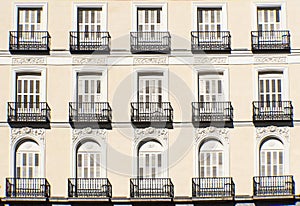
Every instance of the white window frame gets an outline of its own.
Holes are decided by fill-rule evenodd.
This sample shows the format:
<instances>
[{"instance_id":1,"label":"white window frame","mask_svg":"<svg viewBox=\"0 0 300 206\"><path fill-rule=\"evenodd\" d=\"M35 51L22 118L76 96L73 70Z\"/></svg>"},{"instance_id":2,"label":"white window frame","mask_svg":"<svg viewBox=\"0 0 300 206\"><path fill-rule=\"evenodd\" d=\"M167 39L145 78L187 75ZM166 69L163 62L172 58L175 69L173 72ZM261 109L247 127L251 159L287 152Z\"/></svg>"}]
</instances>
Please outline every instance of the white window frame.
<instances>
[{"instance_id":1,"label":"white window frame","mask_svg":"<svg viewBox=\"0 0 300 206\"><path fill-rule=\"evenodd\" d=\"M256 2L258 3L253 3L252 8L252 29L253 31L257 31L258 30L257 25L257 8L259 7L263 7L267 8L272 7L280 7L281 9L281 17L280 22L281 26L281 30L286 30L287 24L286 25L287 20L286 16L286 2L281 1L279 2L268 2L260 3Z\"/></svg>"},{"instance_id":2,"label":"white window frame","mask_svg":"<svg viewBox=\"0 0 300 206\"><path fill-rule=\"evenodd\" d=\"M168 31L168 10L167 3L161 3L139 2L133 2L132 5L132 30L133 32L137 32L137 12L138 8L160 8L162 9L161 14L161 31Z\"/></svg>"},{"instance_id":3,"label":"white window frame","mask_svg":"<svg viewBox=\"0 0 300 206\"><path fill-rule=\"evenodd\" d=\"M11 98L13 102L17 102L16 93L17 78L18 74L27 73L39 73L41 78L40 89L40 102L45 102L47 101L46 88L46 83L47 85L46 78L46 68L44 67L40 68L42 67L33 68L35 67L27 67L23 66L25 67L16 67L12 69L12 78L11 83L12 81L11 94Z\"/></svg>"},{"instance_id":4,"label":"white window frame","mask_svg":"<svg viewBox=\"0 0 300 206\"><path fill-rule=\"evenodd\" d=\"M254 166L255 164L255 170L254 172L255 176L259 176L260 174L260 149L263 143L269 139L275 139L279 141L283 144L284 150L283 149L284 161L284 174L289 174L290 162L289 144L289 140L288 140L284 137L282 137L275 132L274 134L270 133L271 134L267 134L260 138L256 138L255 151L254 150L255 157L255 161Z\"/></svg>"},{"instance_id":5,"label":"white window frame","mask_svg":"<svg viewBox=\"0 0 300 206\"><path fill-rule=\"evenodd\" d=\"M202 72L203 73L217 73L223 73L223 84L222 86L224 90L223 96L224 94L224 100L222 101L230 101L229 98L230 96L229 91L230 93L229 86L229 75L228 68L222 67L211 68L207 67L203 67L199 66L201 67L194 67L193 71L194 87L194 101L197 102L198 102L199 96L198 85L199 79L198 79ZM205 79L204 77L203 79Z\"/></svg>"},{"instance_id":6,"label":"white window frame","mask_svg":"<svg viewBox=\"0 0 300 206\"><path fill-rule=\"evenodd\" d=\"M103 102L107 102L107 97L108 83L107 78L108 80L107 73L107 68L105 67L93 67L91 66L87 68L83 67L74 67L73 70L72 74L73 76L73 92L72 90L73 96L73 102L76 102L77 100L77 75L81 73L93 73L97 74L101 73L101 89Z\"/></svg>"},{"instance_id":7,"label":"white window frame","mask_svg":"<svg viewBox=\"0 0 300 206\"><path fill-rule=\"evenodd\" d=\"M289 83L288 72L288 68L286 67L255 67L254 70L254 80L253 78L254 86L254 93L253 98L255 101L259 101L259 95L258 97L259 89L259 73L262 72L280 72L284 73L281 75L283 76L282 81L282 101L289 101L289 88L288 81Z\"/></svg>"},{"instance_id":8,"label":"white window frame","mask_svg":"<svg viewBox=\"0 0 300 206\"><path fill-rule=\"evenodd\" d=\"M221 29L221 31L226 31L228 30L227 21L227 3L214 3L196 2L192 2L192 20L191 20L193 27L193 31L197 31L198 27L197 26L197 12L198 8L221 8L222 12L221 11L222 16Z\"/></svg>"},{"instance_id":9,"label":"white window frame","mask_svg":"<svg viewBox=\"0 0 300 206\"><path fill-rule=\"evenodd\" d=\"M92 129L90 133L85 129L90 129L92 128L88 128L84 129L81 130L86 131L79 135L79 136L71 145L72 149L71 150L72 163L70 164L71 168L70 170L71 172L71 176L76 179L77 161L77 150L79 147L81 143L89 142L89 141L97 143L100 147L101 148L100 161L100 173L102 178L106 178L107 176L107 145L106 134L105 134L100 135L95 132L94 133ZM71 135L71 138L73 138L73 135Z\"/></svg>"},{"instance_id":10,"label":"white window frame","mask_svg":"<svg viewBox=\"0 0 300 206\"><path fill-rule=\"evenodd\" d=\"M42 8L41 22L41 26L40 30L43 31L47 31L48 29L48 18L47 20L48 14L48 3L46 2L26 2L17 2L19 3L14 3L14 30L17 31L18 29L18 9L21 8Z\"/></svg>"},{"instance_id":11,"label":"white window frame","mask_svg":"<svg viewBox=\"0 0 300 206\"><path fill-rule=\"evenodd\" d=\"M148 67L147 68L143 67L144 68L135 68L133 74L133 100L134 102L138 102L138 98L139 80L139 75L140 73L145 74L150 73L148 74L155 73L162 73L162 102L168 102L169 100L168 93L169 95L168 80L168 69L166 68ZM155 76L154 74L153 76Z\"/></svg>"},{"instance_id":12,"label":"white window frame","mask_svg":"<svg viewBox=\"0 0 300 206\"><path fill-rule=\"evenodd\" d=\"M107 31L107 3L103 2L97 2L91 3L93 2L87 3L89 2L85 3L77 2L75 3L73 3L73 30L77 32L78 11L77 13L79 7L80 8L100 8L102 9L101 16L101 30L103 31Z\"/></svg>"},{"instance_id":13,"label":"white window frame","mask_svg":"<svg viewBox=\"0 0 300 206\"><path fill-rule=\"evenodd\" d=\"M212 134L204 135L206 136L198 139L197 140L194 145L194 175L195 177L199 177L200 172L199 170L200 166L199 163L199 159L200 149L204 142L206 142L210 140L214 140L220 142L223 146L223 170L224 177L226 177L230 176L230 165L229 146L229 141L219 135L218 136L218 132L213 132Z\"/></svg>"}]
</instances>

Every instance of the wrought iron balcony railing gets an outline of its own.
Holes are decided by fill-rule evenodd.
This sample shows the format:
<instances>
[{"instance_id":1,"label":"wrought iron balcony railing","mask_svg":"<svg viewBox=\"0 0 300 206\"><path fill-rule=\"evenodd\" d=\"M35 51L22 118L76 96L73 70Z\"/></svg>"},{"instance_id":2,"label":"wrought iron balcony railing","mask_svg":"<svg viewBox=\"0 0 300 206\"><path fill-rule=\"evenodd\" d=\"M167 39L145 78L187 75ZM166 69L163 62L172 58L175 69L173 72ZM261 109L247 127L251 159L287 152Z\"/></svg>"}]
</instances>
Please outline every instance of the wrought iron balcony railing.
<instances>
[{"instance_id":1,"label":"wrought iron balcony railing","mask_svg":"<svg viewBox=\"0 0 300 206\"><path fill-rule=\"evenodd\" d=\"M231 49L231 36L229 31L192 31L191 34L191 47L192 53L197 53L207 51L230 51Z\"/></svg>"},{"instance_id":2,"label":"wrought iron balcony railing","mask_svg":"<svg viewBox=\"0 0 300 206\"><path fill-rule=\"evenodd\" d=\"M252 46L252 51L265 51L272 50L283 51L287 51L289 52L291 48L290 45L290 32L288 31L253 31L251 32Z\"/></svg>"},{"instance_id":3,"label":"wrought iron balcony railing","mask_svg":"<svg viewBox=\"0 0 300 206\"><path fill-rule=\"evenodd\" d=\"M8 102L8 122L10 123L23 122L23 123L30 122L42 122L49 123L50 121L50 114L51 110L47 103L48 102Z\"/></svg>"},{"instance_id":4,"label":"wrought iron balcony railing","mask_svg":"<svg viewBox=\"0 0 300 206\"><path fill-rule=\"evenodd\" d=\"M130 179L130 197L133 198L173 198L174 196L174 186L170 178L134 178Z\"/></svg>"},{"instance_id":5,"label":"wrought iron balcony railing","mask_svg":"<svg viewBox=\"0 0 300 206\"><path fill-rule=\"evenodd\" d=\"M232 178L230 177L209 177L205 178L193 178L192 181L192 195L193 197L202 198L217 198L234 197L235 195L235 185Z\"/></svg>"},{"instance_id":6,"label":"wrought iron balcony railing","mask_svg":"<svg viewBox=\"0 0 300 206\"><path fill-rule=\"evenodd\" d=\"M293 109L292 102L290 101L254 101L253 104L253 120L254 122L261 121L292 121L293 119Z\"/></svg>"},{"instance_id":7,"label":"wrought iron balcony railing","mask_svg":"<svg viewBox=\"0 0 300 206\"><path fill-rule=\"evenodd\" d=\"M73 53L90 53L94 52L106 54L110 52L110 38L109 32L87 32L71 31L70 34L70 52Z\"/></svg>"},{"instance_id":8,"label":"wrought iron balcony railing","mask_svg":"<svg viewBox=\"0 0 300 206\"><path fill-rule=\"evenodd\" d=\"M132 102L131 105L131 119L132 123L149 123L154 122L152 123L159 122L163 122L172 123L173 121L173 109L170 103L171 102Z\"/></svg>"},{"instance_id":9,"label":"wrought iron balcony railing","mask_svg":"<svg viewBox=\"0 0 300 206\"><path fill-rule=\"evenodd\" d=\"M130 35L131 52L135 54L136 53L161 53L166 54L170 53L171 49L171 37L169 32L157 32L153 31L151 32L131 32Z\"/></svg>"},{"instance_id":10,"label":"wrought iron balcony railing","mask_svg":"<svg viewBox=\"0 0 300 206\"><path fill-rule=\"evenodd\" d=\"M46 179L44 178L6 178L6 197L11 197L30 198L34 198L38 197L42 198L46 198L50 197L50 185Z\"/></svg>"},{"instance_id":11,"label":"wrought iron balcony railing","mask_svg":"<svg viewBox=\"0 0 300 206\"><path fill-rule=\"evenodd\" d=\"M83 198L111 198L112 196L112 186L108 179L106 178L69 178L68 181L68 196L70 197Z\"/></svg>"},{"instance_id":12,"label":"wrought iron balcony railing","mask_svg":"<svg viewBox=\"0 0 300 206\"><path fill-rule=\"evenodd\" d=\"M104 122L111 122L112 116L112 110L108 102L70 102L69 105L69 120L72 122L99 122L97 123Z\"/></svg>"},{"instance_id":13,"label":"wrought iron balcony railing","mask_svg":"<svg viewBox=\"0 0 300 206\"><path fill-rule=\"evenodd\" d=\"M50 49L50 41L51 37L47 31L10 31L10 37L9 48L10 52L36 52L34 53L40 52L44 52L49 53Z\"/></svg>"},{"instance_id":14,"label":"wrought iron balcony railing","mask_svg":"<svg viewBox=\"0 0 300 206\"><path fill-rule=\"evenodd\" d=\"M295 193L295 184L293 178L293 176L255 176L257 177L253 177L253 192L254 196L293 196Z\"/></svg>"},{"instance_id":15,"label":"wrought iron balcony railing","mask_svg":"<svg viewBox=\"0 0 300 206\"><path fill-rule=\"evenodd\" d=\"M233 108L231 104L231 102L193 102L192 105L192 121L195 122L203 122L224 121L233 121Z\"/></svg>"}]
</instances>

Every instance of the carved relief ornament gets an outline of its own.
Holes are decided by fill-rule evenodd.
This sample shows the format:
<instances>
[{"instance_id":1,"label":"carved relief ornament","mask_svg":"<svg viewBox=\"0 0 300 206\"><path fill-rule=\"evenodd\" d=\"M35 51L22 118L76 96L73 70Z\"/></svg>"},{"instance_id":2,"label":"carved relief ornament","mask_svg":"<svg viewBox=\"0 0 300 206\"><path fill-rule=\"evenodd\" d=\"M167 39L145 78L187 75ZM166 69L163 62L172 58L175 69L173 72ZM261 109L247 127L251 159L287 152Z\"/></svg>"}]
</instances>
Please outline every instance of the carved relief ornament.
<instances>
[{"instance_id":1,"label":"carved relief ornament","mask_svg":"<svg viewBox=\"0 0 300 206\"><path fill-rule=\"evenodd\" d=\"M168 130L166 129L157 128L149 127L150 128L140 129L135 129L134 139L134 143L136 144L143 140L143 139L148 138L156 139L157 140L163 144L167 144L168 138Z\"/></svg>"},{"instance_id":2,"label":"carved relief ornament","mask_svg":"<svg viewBox=\"0 0 300 206\"><path fill-rule=\"evenodd\" d=\"M168 60L168 58L166 57L135 57L133 60L133 64L137 64L148 65L155 64L153 65L167 64Z\"/></svg>"},{"instance_id":3,"label":"carved relief ornament","mask_svg":"<svg viewBox=\"0 0 300 206\"><path fill-rule=\"evenodd\" d=\"M45 145L45 129L35 129L27 127L23 127L25 128L13 128L11 131L11 145L13 145L17 142L23 138L29 138L35 141L40 145Z\"/></svg>"},{"instance_id":4,"label":"carved relief ornament","mask_svg":"<svg viewBox=\"0 0 300 206\"><path fill-rule=\"evenodd\" d=\"M104 129L93 129L89 127L81 129L73 129L72 134L72 139L73 143L80 141L85 138L87 137L92 138L98 141L99 139L106 140L106 130Z\"/></svg>"},{"instance_id":5,"label":"carved relief ornament","mask_svg":"<svg viewBox=\"0 0 300 206\"><path fill-rule=\"evenodd\" d=\"M256 128L256 138L259 139L266 138L264 137L271 136L275 136L279 137L284 138L289 142L289 127L281 127L273 126L270 126L266 127Z\"/></svg>"},{"instance_id":6,"label":"carved relief ornament","mask_svg":"<svg viewBox=\"0 0 300 206\"><path fill-rule=\"evenodd\" d=\"M46 64L46 58L44 57L15 57L13 58L12 59L12 64L31 65L34 64Z\"/></svg>"},{"instance_id":7,"label":"carved relief ornament","mask_svg":"<svg viewBox=\"0 0 300 206\"><path fill-rule=\"evenodd\" d=\"M202 141L206 138L211 137L213 137L220 140L222 142L227 142L225 143L229 144L229 129L227 128L220 128L212 127L209 127L205 128L197 128L195 132L195 143L198 143Z\"/></svg>"}]
</instances>

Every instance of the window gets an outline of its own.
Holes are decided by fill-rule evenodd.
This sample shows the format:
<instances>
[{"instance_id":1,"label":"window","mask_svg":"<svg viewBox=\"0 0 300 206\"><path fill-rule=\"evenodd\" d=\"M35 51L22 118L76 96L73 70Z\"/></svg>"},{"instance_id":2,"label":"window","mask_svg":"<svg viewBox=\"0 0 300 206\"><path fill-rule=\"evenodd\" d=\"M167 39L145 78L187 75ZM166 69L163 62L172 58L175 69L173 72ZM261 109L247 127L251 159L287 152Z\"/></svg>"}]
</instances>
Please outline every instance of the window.
<instances>
[{"instance_id":1,"label":"window","mask_svg":"<svg viewBox=\"0 0 300 206\"><path fill-rule=\"evenodd\" d=\"M258 30L261 31L273 31L280 30L281 28L281 19L280 21L281 15L281 8L279 7L258 7L257 10L257 18Z\"/></svg>"},{"instance_id":2,"label":"window","mask_svg":"<svg viewBox=\"0 0 300 206\"><path fill-rule=\"evenodd\" d=\"M284 173L284 149L283 145L279 140L275 139L269 139L261 145L260 152L260 176L270 176L283 175Z\"/></svg>"},{"instance_id":3,"label":"window","mask_svg":"<svg viewBox=\"0 0 300 206\"><path fill-rule=\"evenodd\" d=\"M102 8L78 8L78 12L77 17L78 15L77 26L78 32L83 32L81 33L80 34L80 40L82 41L86 39L89 39L89 41L95 41L99 38L101 38L101 32L100 34L102 27L102 20L101 22L102 14Z\"/></svg>"},{"instance_id":4,"label":"window","mask_svg":"<svg viewBox=\"0 0 300 206\"><path fill-rule=\"evenodd\" d=\"M161 27L161 13L162 9L160 8L138 8L137 13L138 11L138 19L137 30L141 32L146 31L160 31Z\"/></svg>"},{"instance_id":5,"label":"window","mask_svg":"<svg viewBox=\"0 0 300 206\"><path fill-rule=\"evenodd\" d=\"M38 144L32 141L27 141L23 143L17 148L16 155L16 177L19 178L35 178L40 177L40 150Z\"/></svg>"},{"instance_id":6,"label":"window","mask_svg":"<svg viewBox=\"0 0 300 206\"><path fill-rule=\"evenodd\" d=\"M101 177L101 164L100 166L101 159L100 161L101 155L101 148L97 143L91 142L87 142L83 144L78 148L77 157L77 177L80 178L97 178Z\"/></svg>"},{"instance_id":7,"label":"window","mask_svg":"<svg viewBox=\"0 0 300 206\"><path fill-rule=\"evenodd\" d=\"M141 74L139 77L139 91L138 89L139 102L162 102L163 91L162 86L163 77L162 74L154 75Z\"/></svg>"},{"instance_id":8,"label":"window","mask_svg":"<svg viewBox=\"0 0 300 206\"><path fill-rule=\"evenodd\" d=\"M16 98L18 105L18 109L20 113L27 111L31 111L34 112L34 110L39 111L39 103L41 99L40 97L41 95L40 88L41 90L41 75L37 73L28 74L24 73L21 73L17 75L17 81Z\"/></svg>"},{"instance_id":9,"label":"window","mask_svg":"<svg viewBox=\"0 0 300 206\"><path fill-rule=\"evenodd\" d=\"M199 93L198 99L199 97L199 102L220 102L224 101L223 77L223 73L215 74L200 74L202 73L198 74L198 95Z\"/></svg>"},{"instance_id":10,"label":"window","mask_svg":"<svg viewBox=\"0 0 300 206\"><path fill-rule=\"evenodd\" d=\"M267 73L259 73L259 101L273 102L278 101L282 101L282 85L283 73L281 72L274 72L270 73L266 72Z\"/></svg>"},{"instance_id":11,"label":"window","mask_svg":"<svg viewBox=\"0 0 300 206\"><path fill-rule=\"evenodd\" d=\"M41 18L42 8L18 8L18 31L40 31L41 29Z\"/></svg>"},{"instance_id":12,"label":"window","mask_svg":"<svg viewBox=\"0 0 300 206\"><path fill-rule=\"evenodd\" d=\"M223 146L219 141L215 140L210 140L205 142L201 145L199 155L199 177L220 177L224 176L224 150Z\"/></svg>"},{"instance_id":13,"label":"window","mask_svg":"<svg viewBox=\"0 0 300 206\"><path fill-rule=\"evenodd\" d=\"M154 141L150 141L145 143L139 148L138 155L138 169L139 167L138 176L141 177L152 177L150 178L162 177L162 156L163 150L162 146L158 143Z\"/></svg>"},{"instance_id":14,"label":"window","mask_svg":"<svg viewBox=\"0 0 300 206\"><path fill-rule=\"evenodd\" d=\"M103 96L101 90L101 82L102 74L81 74L79 73L77 77L77 82L78 80L77 87L77 98L79 103L86 102L99 102L103 101Z\"/></svg>"},{"instance_id":15,"label":"window","mask_svg":"<svg viewBox=\"0 0 300 206\"><path fill-rule=\"evenodd\" d=\"M197 31L221 31L222 23L222 9L220 8L198 8L197 11Z\"/></svg>"}]
</instances>

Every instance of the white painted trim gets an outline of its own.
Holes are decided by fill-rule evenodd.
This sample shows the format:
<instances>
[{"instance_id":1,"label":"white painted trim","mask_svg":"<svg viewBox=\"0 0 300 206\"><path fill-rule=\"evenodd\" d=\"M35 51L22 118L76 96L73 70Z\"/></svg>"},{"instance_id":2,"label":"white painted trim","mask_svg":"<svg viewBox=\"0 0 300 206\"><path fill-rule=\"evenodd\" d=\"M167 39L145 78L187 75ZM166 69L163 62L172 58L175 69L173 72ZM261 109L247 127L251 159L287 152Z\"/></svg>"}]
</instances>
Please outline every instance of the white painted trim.
<instances>
[{"instance_id":1,"label":"white painted trim","mask_svg":"<svg viewBox=\"0 0 300 206\"><path fill-rule=\"evenodd\" d=\"M132 31L135 32L137 31L137 10L139 7L148 8L146 7L153 8L162 8L161 17L161 31L168 31L168 7L167 3L149 2L133 2L132 5Z\"/></svg>"},{"instance_id":2,"label":"white painted trim","mask_svg":"<svg viewBox=\"0 0 300 206\"><path fill-rule=\"evenodd\" d=\"M72 141L72 147L71 151L72 153L71 155L72 159L71 167L71 176L76 179L76 174L77 164L76 166L77 150L78 148L80 143L85 142L89 142L89 141L97 143L100 147L101 148L100 159L100 165L101 169L100 170L101 178L106 178L107 176L107 133L105 132L106 133L100 135L96 133L93 132L93 129L92 132L88 133L85 132L79 136L76 140ZM71 134L72 138L71 139L75 138L73 133ZM87 128L81 130L85 131Z\"/></svg>"},{"instance_id":3,"label":"white painted trim","mask_svg":"<svg viewBox=\"0 0 300 206\"><path fill-rule=\"evenodd\" d=\"M17 31L18 29L18 9L21 8L42 8L41 22L41 26L40 30L43 31L47 31L48 29L48 18L47 20L48 14L48 3L46 2L16 2L18 3L14 3L14 31Z\"/></svg>"},{"instance_id":4,"label":"white painted trim","mask_svg":"<svg viewBox=\"0 0 300 206\"><path fill-rule=\"evenodd\" d=\"M225 139L229 137L222 137L219 132L216 132L221 129L212 127L210 128L205 128L202 130L207 130L214 129L214 131L209 134L206 134L202 137L195 140L194 145L194 177L199 177L199 156L200 148L205 141L210 140L214 140L219 141L223 146L224 162L224 177L229 177L230 175L230 150L229 139ZM197 132L194 133L197 135Z\"/></svg>"},{"instance_id":5,"label":"white painted trim","mask_svg":"<svg viewBox=\"0 0 300 206\"><path fill-rule=\"evenodd\" d=\"M224 97L224 101L230 101L229 96L230 98L229 81L229 75L228 68L226 67L214 66L210 66L214 68L210 68L209 66L195 66L193 69L194 90L194 101L198 102L198 75L202 73L211 72L211 73L218 72L222 72L223 74L223 81Z\"/></svg>"},{"instance_id":6,"label":"white painted trim","mask_svg":"<svg viewBox=\"0 0 300 206\"><path fill-rule=\"evenodd\" d=\"M47 83L46 80L47 80L46 75L46 67L37 67L27 66L24 66L20 67L14 67L12 68L11 83L12 81L11 88L11 98L14 103L16 100L16 86L17 74L20 73L29 73L27 72L40 73L41 75L41 81L40 96L40 100L41 102L45 102L47 101L46 88Z\"/></svg>"},{"instance_id":7,"label":"white painted trim","mask_svg":"<svg viewBox=\"0 0 300 206\"><path fill-rule=\"evenodd\" d=\"M282 94L282 101L289 101L289 85L288 68L286 67L270 66L266 66L264 67L260 66L258 67L254 67L254 73L253 77L254 87L254 92L253 97L254 101L258 101L258 86L259 72L273 72L271 71L281 72L283 73L283 77L282 81L283 81L282 85L283 89Z\"/></svg>"},{"instance_id":8,"label":"white painted trim","mask_svg":"<svg viewBox=\"0 0 300 206\"><path fill-rule=\"evenodd\" d=\"M263 137L259 138L256 137L256 131L254 133L255 142L254 149L255 159L254 157L255 162L254 163L254 167L255 171L254 172L255 176L259 176L260 164L260 148L263 142L267 140L268 139L276 139L282 142L282 143L284 147L284 174L289 174L290 164L290 152L289 154L290 148L290 132L288 132L288 139L279 135L276 131L274 132L270 132L264 135ZM257 129L255 127L254 130L256 130Z\"/></svg>"},{"instance_id":9,"label":"white painted trim","mask_svg":"<svg viewBox=\"0 0 300 206\"><path fill-rule=\"evenodd\" d=\"M78 20L77 13L77 9L80 8L102 8L102 10L101 15L102 13L101 20L101 26L103 29L103 31L107 31L107 3L103 2L84 2L86 3L80 2L75 2L77 3L73 3L73 21L72 23L74 32L75 31L77 31L77 18Z\"/></svg>"},{"instance_id":10,"label":"white painted trim","mask_svg":"<svg viewBox=\"0 0 300 206\"><path fill-rule=\"evenodd\" d=\"M281 7L281 30L286 30L287 25L286 10L286 2L284 1L275 2L273 1L269 1L265 2L253 2L252 7L252 29L253 31L257 31L257 7Z\"/></svg>"},{"instance_id":11,"label":"white painted trim","mask_svg":"<svg viewBox=\"0 0 300 206\"><path fill-rule=\"evenodd\" d=\"M222 10L222 21L221 30L223 31L227 31L228 26L227 19L227 3L213 2L215 3L207 2L192 2L192 22L191 20L193 27L193 31L197 31L197 8L221 8Z\"/></svg>"},{"instance_id":12,"label":"white painted trim","mask_svg":"<svg viewBox=\"0 0 300 206\"><path fill-rule=\"evenodd\" d=\"M162 177L169 177L169 162L168 164L169 156L169 143L168 138L169 140L169 134L167 129L157 129L150 127L143 129L135 129L134 134L134 141L132 141L133 148L132 153L133 162L132 169L133 169L132 173L133 177L138 177L138 153L140 146L141 142L157 141L162 147L163 148L162 153ZM137 134L138 132L137 131L141 131L142 130L146 131L142 134ZM152 131L153 132L148 132L148 131Z\"/></svg>"},{"instance_id":13,"label":"white painted trim","mask_svg":"<svg viewBox=\"0 0 300 206\"><path fill-rule=\"evenodd\" d=\"M101 92L103 92L102 97L103 101L106 102L107 102L107 96L108 80L107 71L108 71L107 67L95 66L86 66L84 67L73 67L72 76L73 76L72 81L73 79L72 96L72 101L76 102L77 100L77 74L80 73L101 73Z\"/></svg>"},{"instance_id":14,"label":"white painted trim","mask_svg":"<svg viewBox=\"0 0 300 206\"><path fill-rule=\"evenodd\" d=\"M139 80L138 75L140 73L162 73L163 75L163 80L162 87L163 92L162 99L163 102L168 102L169 100L169 87L168 89L169 84L168 82L169 77L168 72L168 68L160 67L154 67L148 66L150 67L140 67L134 68L133 75L133 96L132 98L134 102L137 102L138 100L137 98Z\"/></svg>"}]
</instances>

